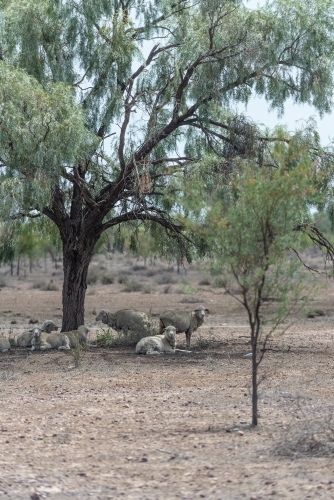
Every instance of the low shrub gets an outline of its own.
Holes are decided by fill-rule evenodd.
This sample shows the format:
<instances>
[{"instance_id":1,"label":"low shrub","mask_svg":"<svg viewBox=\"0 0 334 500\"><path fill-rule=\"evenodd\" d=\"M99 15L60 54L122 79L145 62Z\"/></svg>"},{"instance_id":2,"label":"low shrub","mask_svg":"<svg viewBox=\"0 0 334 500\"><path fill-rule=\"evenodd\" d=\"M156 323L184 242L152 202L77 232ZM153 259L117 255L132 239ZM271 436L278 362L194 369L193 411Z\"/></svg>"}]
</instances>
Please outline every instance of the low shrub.
<instances>
[{"instance_id":1,"label":"low shrub","mask_svg":"<svg viewBox=\"0 0 334 500\"><path fill-rule=\"evenodd\" d=\"M198 286L209 286L211 285L211 281L207 278L202 279L201 282L200 280L198 284L200 285Z\"/></svg>"},{"instance_id":2,"label":"low shrub","mask_svg":"<svg viewBox=\"0 0 334 500\"><path fill-rule=\"evenodd\" d=\"M129 280L125 283L125 287L120 291L125 292L133 292L142 291L143 289L143 285L140 283L134 280Z\"/></svg>"},{"instance_id":3,"label":"low shrub","mask_svg":"<svg viewBox=\"0 0 334 500\"><path fill-rule=\"evenodd\" d=\"M85 349L84 347L79 344L74 348L70 350L73 358L75 367L77 368L81 366L83 360Z\"/></svg>"},{"instance_id":4,"label":"low shrub","mask_svg":"<svg viewBox=\"0 0 334 500\"><path fill-rule=\"evenodd\" d=\"M187 283L183 283L181 286L181 293L189 295L194 295L196 293L196 289L191 285Z\"/></svg>"},{"instance_id":5,"label":"low shrub","mask_svg":"<svg viewBox=\"0 0 334 500\"><path fill-rule=\"evenodd\" d=\"M147 270L147 266L143 265L136 264L132 266L132 270L135 272L141 271L145 271Z\"/></svg>"},{"instance_id":6,"label":"low shrub","mask_svg":"<svg viewBox=\"0 0 334 500\"><path fill-rule=\"evenodd\" d=\"M125 275L123 274L119 274L117 280L119 284L123 284L127 283L129 278Z\"/></svg>"},{"instance_id":7,"label":"low shrub","mask_svg":"<svg viewBox=\"0 0 334 500\"><path fill-rule=\"evenodd\" d=\"M223 288L225 287L225 283L223 279L219 277L217 277L214 281L214 286L218 288Z\"/></svg>"},{"instance_id":8,"label":"low shrub","mask_svg":"<svg viewBox=\"0 0 334 500\"><path fill-rule=\"evenodd\" d=\"M173 284L177 283L177 281L171 274L164 272L156 279L156 283L159 284Z\"/></svg>"},{"instance_id":9,"label":"low shrub","mask_svg":"<svg viewBox=\"0 0 334 500\"><path fill-rule=\"evenodd\" d=\"M101 279L101 283L102 285L106 285L114 283L114 276L109 274L105 274L107 275L103 275Z\"/></svg>"},{"instance_id":10,"label":"low shrub","mask_svg":"<svg viewBox=\"0 0 334 500\"><path fill-rule=\"evenodd\" d=\"M58 291L59 289L59 288L52 280L49 282L34 282L32 286L33 289L39 289L43 291Z\"/></svg>"},{"instance_id":11,"label":"low shrub","mask_svg":"<svg viewBox=\"0 0 334 500\"><path fill-rule=\"evenodd\" d=\"M151 269L153 268L149 269L148 269L145 274L148 277L152 277L156 275L156 274L160 272L160 270L155 268L156 269Z\"/></svg>"}]
</instances>

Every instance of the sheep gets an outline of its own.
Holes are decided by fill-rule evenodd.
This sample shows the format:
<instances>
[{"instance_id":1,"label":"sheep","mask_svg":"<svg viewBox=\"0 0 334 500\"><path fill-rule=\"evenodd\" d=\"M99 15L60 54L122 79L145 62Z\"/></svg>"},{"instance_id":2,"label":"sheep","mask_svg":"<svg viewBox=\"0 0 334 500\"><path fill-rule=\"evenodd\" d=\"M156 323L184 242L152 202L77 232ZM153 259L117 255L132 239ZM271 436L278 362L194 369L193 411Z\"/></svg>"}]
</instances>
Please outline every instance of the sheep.
<instances>
[{"instance_id":1,"label":"sheep","mask_svg":"<svg viewBox=\"0 0 334 500\"><path fill-rule=\"evenodd\" d=\"M118 331L122 330L123 334L126 336L128 335L128 331L145 330L149 327L150 322L147 314L133 309L124 309L111 313L110 311L102 309L96 318L96 321L101 321L105 324Z\"/></svg>"},{"instance_id":2,"label":"sheep","mask_svg":"<svg viewBox=\"0 0 334 500\"><path fill-rule=\"evenodd\" d=\"M77 330L67 331L69 332L63 332L69 339L71 348L77 348L78 345L85 347L88 345L89 329L84 325L80 325Z\"/></svg>"},{"instance_id":3,"label":"sheep","mask_svg":"<svg viewBox=\"0 0 334 500\"><path fill-rule=\"evenodd\" d=\"M168 354L173 354L177 351L190 353L191 351L184 350L176 348L176 330L174 326L169 326L164 329L164 335L159 335L151 336L142 338L136 345L136 354L145 354L149 355L165 353Z\"/></svg>"},{"instance_id":4,"label":"sheep","mask_svg":"<svg viewBox=\"0 0 334 500\"><path fill-rule=\"evenodd\" d=\"M136 349L135 350L137 354L146 354L148 355L164 353L169 354L174 354L176 346L176 329L172 326L168 326L164 331L164 335L160 335L145 337L140 340L136 345Z\"/></svg>"},{"instance_id":5,"label":"sheep","mask_svg":"<svg viewBox=\"0 0 334 500\"><path fill-rule=\"evenodd\" d=\"M187 348L190 348L191 340L192 333L197 330L199 326L203 324L206 312L210 312L203 305L199 305L194 311L190 312L189 311L171 310L166 311L160 315L160 335L167 326L172 325L176 328L176 332L179 333L185 332L186 336L186 342Z\"/></svg>"},{"instance_id":6,"label":"sheep","mask_svg":"<svg viewBox=\"0 0 334 500\"><path fill-rule=\"evenodd\" d=\"M1 353L5 353L8 352L11 346L10 347L10 343L8 339L2 336L0 336L0 351Z\"/></svg>"},{"instance_id":7,"label":"sheep","mask_svg":"<svg viewBox=\"0 0 334 500\"><path fill-rule=\"evenodd\" d=\"M70 350L70 342L68 337L63 333L51 333L49 334L44 332L39 328L33 328L33 335L31 343L32 344L31 351L38 350L46 350L51 349L66 350Z\"/></svg>"},{"instance_id":8,"label":"sheep","mask_svg":"<svg viewBox=\"0 0 334 500\"><path fill-rule=\"evenodd\" d=\"M16 345L19 347L31 347L31 342L33 334L33 329L21 333L17 338L16 341ZM45 320L43 324L42 324L40 328L43 332L50 333L53 331L57 331L59 329L58 328L52 320Z\"/></svg>"}]
</instances>

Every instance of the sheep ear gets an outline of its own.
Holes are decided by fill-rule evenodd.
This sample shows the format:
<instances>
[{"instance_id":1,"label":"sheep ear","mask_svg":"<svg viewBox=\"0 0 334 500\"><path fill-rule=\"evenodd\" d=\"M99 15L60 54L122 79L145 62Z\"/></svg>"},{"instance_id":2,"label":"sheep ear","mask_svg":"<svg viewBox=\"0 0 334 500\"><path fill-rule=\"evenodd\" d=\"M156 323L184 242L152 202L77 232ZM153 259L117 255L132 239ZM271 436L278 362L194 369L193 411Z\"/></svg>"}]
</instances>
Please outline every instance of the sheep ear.
<instances>
[{"instance_id":1,"label":"sheep ear","mask_svg":"<svg viewBox=\"0 0 334 500\"><path fill-rule=\"evenodd\" d=\"M205 312L209 314L210 314L210 310L206 308L205 307Z\"/></svg>"}]
</instances>

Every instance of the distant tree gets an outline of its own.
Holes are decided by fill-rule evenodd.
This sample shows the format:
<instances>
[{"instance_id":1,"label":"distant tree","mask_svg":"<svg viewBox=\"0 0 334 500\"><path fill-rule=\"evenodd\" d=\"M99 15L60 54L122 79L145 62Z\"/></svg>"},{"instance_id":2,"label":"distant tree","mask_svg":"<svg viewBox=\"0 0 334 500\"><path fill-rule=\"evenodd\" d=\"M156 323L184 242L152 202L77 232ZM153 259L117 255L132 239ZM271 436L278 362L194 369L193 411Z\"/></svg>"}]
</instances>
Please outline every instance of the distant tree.
<instances>
[{"instance_id":1,"label":"distant tree","mask_svg":"<svg viewBox=\"0 0 334 500\"><path fill-rule=\"evenodd\" d=\"M17 274L19 277L20 271L20 264L22 255L26 255L29 259L29 264L30 272L32 272L32 263L33 259L37 254L39 249L39 245L38 236L35 232L31 231L30 227L26 223L21 229L19 237L17 239L16 243L17 265Z\"/></svg>"},{"instance_id":2,"label":"distant tree","mask_svg":"<svg viewBox=\"0 0 334 500\"><path fill-rule=\"evenodd\" d=\"M334 5L331 0L276 0L257 10L249 10L240 0L120 0L110 1L0 0L0 168L0 201L1 219L7 223L37 217L47 217L57 228L62 242L64 271L63 294L63 330L71 330L84 323L84 304L89 263L97 242L107 229L132 221L144 224L160 239L159 250L169 252L171 245L178 246L181 259L187 254L178 213L178 192L173 191L172 177L187 174L206 151L213 151L225 158L259 156L255 145L266 140L263 136L251 136L247 121L233 116L232 110L238 102L247 103L253 92L264 97L273 108L283 111L284 102L289 98L300 103L309 103L322 113L330 111L333 97L333 21Z\"/></svg>"}]
</instances>

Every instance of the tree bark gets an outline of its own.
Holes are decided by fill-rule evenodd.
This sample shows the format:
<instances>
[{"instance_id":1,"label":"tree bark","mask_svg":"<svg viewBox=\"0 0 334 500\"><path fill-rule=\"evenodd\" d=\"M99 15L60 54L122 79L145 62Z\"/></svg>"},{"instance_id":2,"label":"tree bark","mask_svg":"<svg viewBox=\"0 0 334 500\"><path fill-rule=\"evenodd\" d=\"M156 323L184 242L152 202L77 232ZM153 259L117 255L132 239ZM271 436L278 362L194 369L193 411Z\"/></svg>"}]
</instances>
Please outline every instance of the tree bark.
<instances>
[{"instance_id":1,"label":"tree bark","mask_svg":"<svg viewBox=\"0 0 334 500\"><path fill-rule=\"evenodd\" d=\"M258 393L257 372L258 367L257 360L257 334L253 334L252 349L252 426L254 427L258 425Z\"/></svg>"},{"instance_id":2,"label":"tree bark","mask_svg":"<svg viewBox=\"0 0 334 500\"><path fill-rule=\"evenodd\" d=\"M87 285L87 276L89 264L91 259L96 241L92 239L84 245L72 240L63 241L63 267L64 271L63 292L62 296L63 304L63 310L62 331L69 331L75 329L84 324L84 308Z\"/></svg>"}]
</instances>

